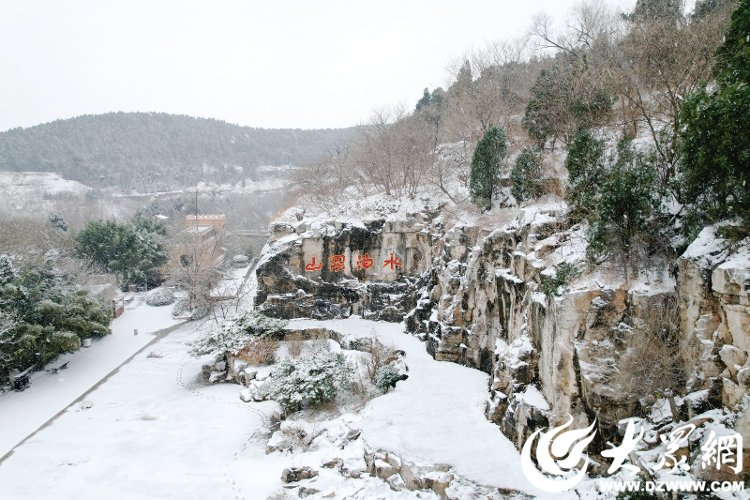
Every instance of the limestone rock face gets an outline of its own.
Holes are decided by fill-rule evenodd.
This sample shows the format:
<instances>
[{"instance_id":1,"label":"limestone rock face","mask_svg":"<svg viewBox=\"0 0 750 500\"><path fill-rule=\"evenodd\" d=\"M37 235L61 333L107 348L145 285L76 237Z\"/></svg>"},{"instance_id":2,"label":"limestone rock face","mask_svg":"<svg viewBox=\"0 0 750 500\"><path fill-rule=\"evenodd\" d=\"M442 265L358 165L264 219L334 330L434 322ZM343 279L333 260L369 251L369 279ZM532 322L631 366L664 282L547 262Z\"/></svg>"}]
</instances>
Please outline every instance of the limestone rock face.
<instances>
[{"instance_id":1,"label":"limestone rock face","mask_svg":"<svg viewBox=\"0 0 750 500\"><path fill-rule=\"evenodd\" d=\"M743 247L731 253L709 227L679 260L673 274L651 268L626 281L621 269L600 270L585 263L586 228L563 226L558 209L551 206L498 222L498 229L435 222L417 213L401 221L374 220L356 224L334 221L277 225L257 268L259 290L256 302L264 313L279 317L337 318L357 314L367 318L405 322L408 332L420 337L435 360L451 361L484 371L490 377L486 414L519 446L538 428L565 423L571 415L577 429L590 425L595 417L605 440L615 439L619 420L632 416L652 403L613 376L638 357L639 333L632 328L633 317L647 311L657 316L672 303L677 311L674 323L684 377L676 377L675 397L702 390L708 406L736 406L747 393L750 380L750 249ZM548 285L563 262L576 266L579 274L553 291ZM694 410L688 397L682 406L673 409L686 417ZM384 480L393 476L392 470L381 463Z\"/></svg>"},{"instance_id":2,"label":"limestone rock face","mask_svg":"<svg viewBox=\"0 0 750 500\"><path fill-rule=\"evenodd\" d=\"M272 235L257 268L258 290L256 302L267 315L284 318L303 317L326 319L346 317L356 313L366 318L398 322L415 305L413 294L417 281L430 269L432 249L430 234L416 218L397 222L381 220L370 221L360 226L333 221L309 225L304 222L295 227L278 225L272 227Z\"/></svg>"},{"instance_id":3,"label":"limestone rock face","mask_svg":"<svg viewBox=\"0 0 750 500\"><path fill-rule=\"evenodd\" d=\"M720 387L719 396L723 405L733 408L750 390L750 372L748 362L750 347L750 248L742 245L732 253L730 243L717 236L715 228L709 227L704 229L696 240L679 260L678 294L683 302L682 327L687 352L691 359L685 362L691 369L689 383L694 390L712 387Z\"/></svg>"}]
</instances>

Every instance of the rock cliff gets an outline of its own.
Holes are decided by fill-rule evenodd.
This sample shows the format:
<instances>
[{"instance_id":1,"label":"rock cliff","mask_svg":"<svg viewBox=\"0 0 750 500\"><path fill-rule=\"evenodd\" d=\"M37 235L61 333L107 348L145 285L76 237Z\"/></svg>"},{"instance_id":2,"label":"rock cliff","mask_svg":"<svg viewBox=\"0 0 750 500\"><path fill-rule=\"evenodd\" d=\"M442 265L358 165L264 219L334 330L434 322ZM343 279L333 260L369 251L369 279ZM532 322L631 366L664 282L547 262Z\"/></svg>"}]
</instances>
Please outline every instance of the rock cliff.
<instances>
[{"instance_id":1,"label":"rock cliff","mask_svg":"<svg viewBox=\"0 0 750 500\"><path fill-rule=\"evenodd\" d=\"M709 227L687 250L672 272L658 265L624 281L622 268L588 265L585 261L585 227L563 225L559 206L549 205L518 211L493 227L450 223L426 210L395 221L386 217L362 222L304 220L272 226L272 235L257 268L259 288L256 304L267 314L280 317L332 318L353 315L389 321L404 321L408 332L421 337L434 358L474 367L491 375L487 414L519 447L536 428L564 423L571 414L580 428L597 419L603 440L615 440L621 418L648 415L661 398L674 419L687 419L714 406L736 407L740 413L736 426L750 436L750 416L740 408L750 383L750 298L750 251L743 247L734 250ZM578 270L565 282L555 280L557 271L565 262ZM660 394L650 394L648 377L670 377L669 383L659 380ZM671 372L651 369L669 363L679 365Z\"/></svg>"}]
</instances>

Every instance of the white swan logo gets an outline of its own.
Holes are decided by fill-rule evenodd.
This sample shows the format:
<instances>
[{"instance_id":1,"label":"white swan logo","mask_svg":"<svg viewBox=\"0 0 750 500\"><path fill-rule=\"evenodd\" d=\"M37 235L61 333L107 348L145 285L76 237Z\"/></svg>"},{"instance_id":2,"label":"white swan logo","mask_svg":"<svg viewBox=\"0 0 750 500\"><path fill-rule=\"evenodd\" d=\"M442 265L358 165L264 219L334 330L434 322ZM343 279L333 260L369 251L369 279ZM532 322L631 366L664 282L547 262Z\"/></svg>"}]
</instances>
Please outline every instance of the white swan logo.
<instances>
[{"instance_id":1,"label":"white swan logo","mask_svg":"<svg viewBox=\"0 0 750 500\"><path fill-rule=\"evenodd\" d=\"M549 478L538 471L531 459L531 448L535 439L541 430L535 431L526 442L522 450L521 463L523 472L533 485L544 491L552 493L559 493L573 488L584 478L589 464L589 458L585 455L585 463L579 472L571 477L565 477L571 474L582 458L583 451L596 435L595 422L586 429L566 432L557 438L555 437L571 425L574 417L570 416L569 421L561 426L553 428L540 436L536 451L537 461L544 472L558 478Z\"/></svg>"}]
</instances>

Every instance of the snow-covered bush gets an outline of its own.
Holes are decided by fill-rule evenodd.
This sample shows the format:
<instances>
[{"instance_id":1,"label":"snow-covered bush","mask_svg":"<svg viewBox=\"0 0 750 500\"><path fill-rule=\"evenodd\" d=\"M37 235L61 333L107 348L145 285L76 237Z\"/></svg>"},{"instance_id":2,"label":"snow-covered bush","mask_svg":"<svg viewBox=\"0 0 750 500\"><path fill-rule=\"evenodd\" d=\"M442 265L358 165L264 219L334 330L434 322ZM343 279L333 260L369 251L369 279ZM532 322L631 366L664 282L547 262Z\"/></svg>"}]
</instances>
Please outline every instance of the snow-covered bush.
<instances>
[{"instance_id":1,"label":"snow-covered bush","mask_svg":"<svg viewBox=\"0 0 750 500\"><path fill-rule=\"evenodd\" d=\"M47 340L51 348L58 352L74 351L80 348L81 344L81 339L75 333L67 331L63 331L59 332L56 332L49 336Z\"/></svg>"},{"instance_id":2,"label":"snow-covered bush","mask_svg":"<svg viewBox=\"0 0 750 500\"><path fill-rule=\"evenodd\" d=\"M171 290L164 288L157 288L148 293L145 300L146 300L147 305L155 307L165 306L173 303L175 299L174 295Z\"/></svg>"},{"instance_id":3,"label":"snow-covered bush","mask_svg":"<svg viewBox=\"0 0 750 500\"><path fill-rule=\"evenodd\" d=\"M179 317L187 315L191 312L190 307L189 300L185 299L179 299L176 303L173 309L172 314L173 317Z\"/></svg>"},{"instance_id":4,"label":"snow-covered bush","mask_svg":"<svg viewBox=\"0 0 750 500\"><path fill-rule=\"evenodd\" d=\"M250 263L250 259L245 255L235 255L232 259L232 264L234 267L241 268L245 267Z\"/></svg>"},{"instance_id":5,"label":"snow-covered bush","mask_svg":"<svg viewBox=\"0 0 750 500\"><path fill-rule=\"evenodd\" d=\"M380 367L378 369L374 380L376 387L384 393L388 392L390 388L395 388L397 382L403 379L397 369L391 365L387 364Z\"/></svg>"},{"instance_id":6,"label":"snow-covered bush","mask_svg":"<svg viewBox=\"0 0 750 500\"><path fill-rule=\"evenodd\" d=\"M558 266L554 277L546 275L542 276L541 291L549 296L560 295L567 293L568 289L568 285L571 280L577 277L579 273L575 265L565 262L563 262Z\"/></svg>"},{"instance_id":7,"label":"snow-covered bush","mask_svg":"<svg viewBox=\"0 0 750 500\"><path fill-rule=\"evenodd\" d=\"M263 396L277 401L285 412L289 413L305 408L321 404L333 400L341 388L349 384L353 373L352 367L343 354L324 351L308 357L288 360L282 362L272 371L268 379L261 389Z\"/></svg>"},{"instance_id":8,"label":"snow-covered bush","mask_svg":"<svg viewBox=\"0 0 750 500\"><path fill-rule=\"evenodd\" d=\"M198 320L207 316L209 311L208 306L201 303L194 304L192 308L189 299L178 299L172 311L172 316L176 318L181 317L188 317L192 320Z\"/></svg>"},{"instance_id":9,"label":"snow-covered bush","mask_svg":"<svg viewBox=\"0 0 750 500\"><path fill-rule=\"evenodd\" d=\"M200 304L195 305L191 311L191 320L197 320L202 319L208 316L209 310L207 304L198 303Z\"/></svg>"},{"instance_id":10,"label":"snow-covered bush","mask_svg":"<svg viewBox=\"0 0 750 500\"><path fill-rule=\"evenodd\" d=\"M191 353L196 356L213 354L222 356L227 353L236 354L253 342L260 339L269 340L280 336L282 331L288 323L287 321L274 319L259 313L244 311L206 331L192 344Z\"/></svg>"}]
</instances>

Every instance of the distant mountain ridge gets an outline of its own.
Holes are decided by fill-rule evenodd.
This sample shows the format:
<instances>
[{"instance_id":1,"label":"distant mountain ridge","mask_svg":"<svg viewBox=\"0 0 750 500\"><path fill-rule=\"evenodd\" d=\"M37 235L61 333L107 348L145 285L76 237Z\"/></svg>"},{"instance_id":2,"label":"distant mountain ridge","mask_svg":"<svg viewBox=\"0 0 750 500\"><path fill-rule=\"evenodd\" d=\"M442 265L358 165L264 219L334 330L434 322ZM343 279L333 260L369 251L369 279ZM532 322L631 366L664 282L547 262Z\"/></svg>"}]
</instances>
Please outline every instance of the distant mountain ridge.
<instances>
[{"instance_id":1,"label":"distant mountain ridge","mask_svg":"<svg viewBox=\"0 0 750 500\"><path fill-rule=\"evenodd\" d=\"M310 130L292 129L266 129L238 126L218 120L163 113L115 112L98 115L85 115L26 128L17 128L0 133L0 170L40 172L56 172L66 178L101 187L110 186L148 191L182 188L199 182L234 183L246 178L255 178L255 168L262 165L300 164L321 156L334 144L348 140L355 128Z\"/></svg>"}]
</instances>

